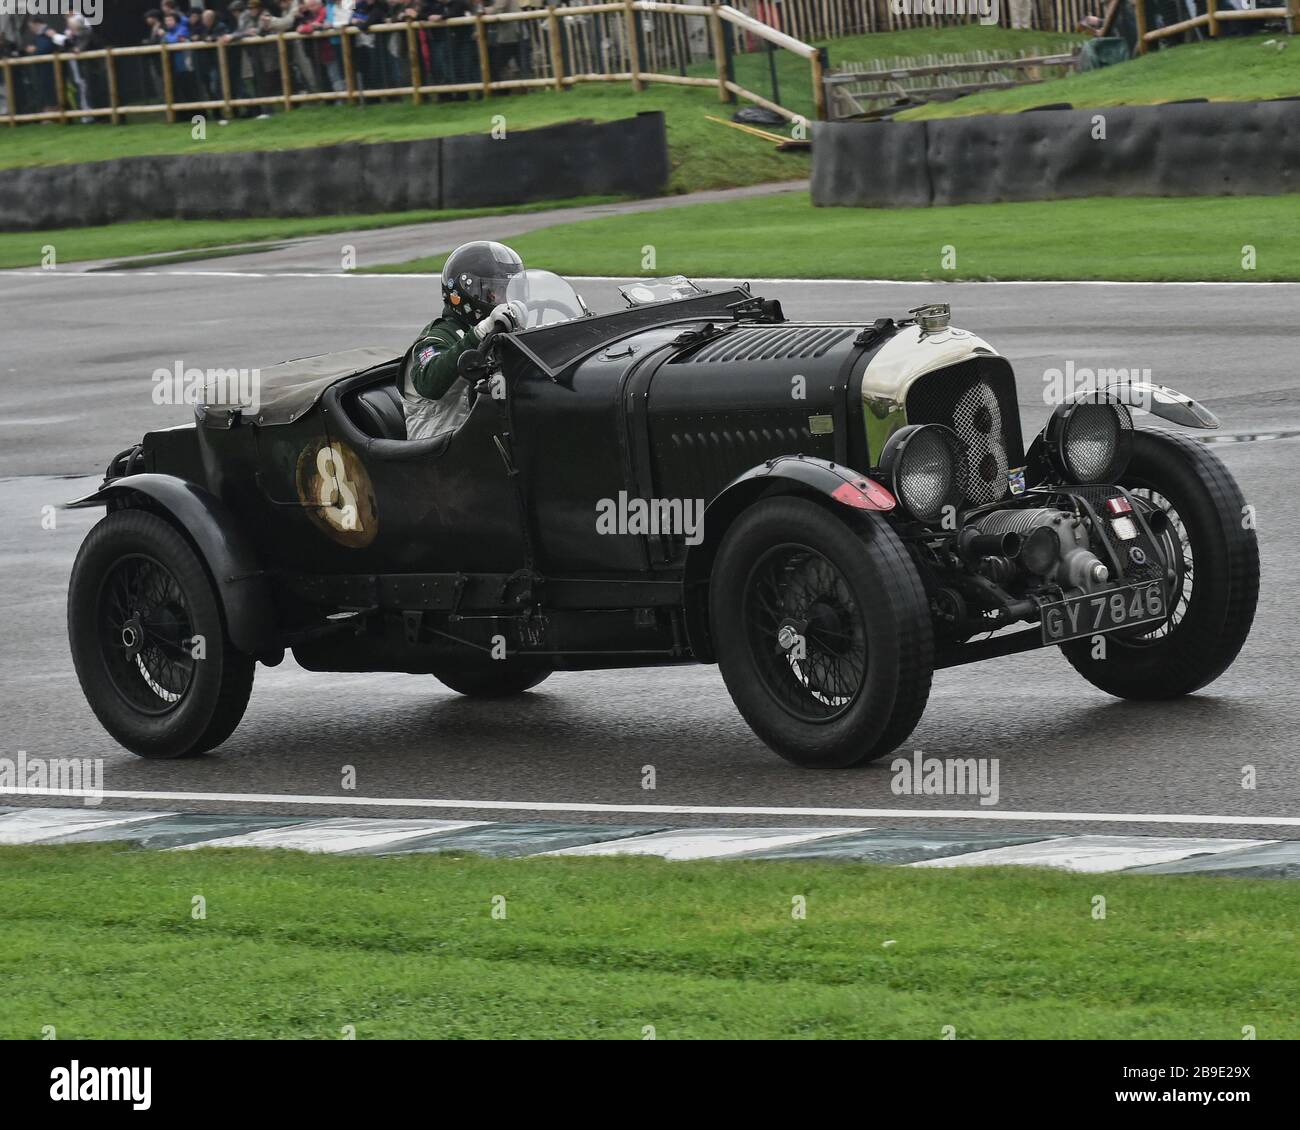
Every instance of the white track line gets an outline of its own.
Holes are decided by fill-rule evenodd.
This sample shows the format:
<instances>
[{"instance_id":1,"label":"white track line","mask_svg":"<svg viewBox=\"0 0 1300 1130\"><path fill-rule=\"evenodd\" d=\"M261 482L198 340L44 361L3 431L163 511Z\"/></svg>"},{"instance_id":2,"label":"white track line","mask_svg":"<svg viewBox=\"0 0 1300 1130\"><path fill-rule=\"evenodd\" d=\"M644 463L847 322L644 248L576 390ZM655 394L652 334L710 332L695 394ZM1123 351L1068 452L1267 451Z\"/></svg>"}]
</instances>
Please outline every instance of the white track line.
<instances>
[{"instance_id":1,"label":"white track line","mask_svg":"<svg viewBox=\"0 0 1300 1130\"><path fill-rule=\"evenodd\" d=\"M857 819L997 820L1022 822L1133 823L1273 827L1300 827L1300 816L1265 817L1199 814L1141 813L1109 813L943 809L618 804L586 802L550 802L378 797L348 797L289 794L253 794L210 792L105 790L62 790L55 788L0 787L0 795L76 798L89 797L149 801L299 805L349 807L431 808L476 811L566 812L630 814L825 817Z\"/></svg>"},{"instance_id":2,"label":"white track line","mask_svg":"<svg viewBox=\"0 0 1300 1130\"><path fill-rule=\"evenodd\" d=\"M696 276L699 282L775 284L879 285L932 287L937 286L1145 286L1243 286L1250 287L1273 286L1300 286L1300 282L1289 280L1237 281L1208 281L1076 280L1067 279L1051 280L993 280L959 279L906 280L850 278L844 279L782 277L757 277L733 278L710 276ZM639 276L580 276L570 275L564 277L579 281L614 282L635 281ZM424 275L399 275L398 277L431 277Z\"/></svg>"},{"instance_id":3,"label":"white track line","mask_svg":"<svg viewBox=\"0 0 1300 1130\"><path fill-rule=\"evenodd\" d=\"M1065 286L1122 287L1300 287L1300 282L1285 280L1237 281L1043 280L908 280L756 277L732 278L698 276L699 282L748 283L772 285L795 285L799 284L931 287L941 286L1020 287ZM0 269L0 276L79 278L170 277L281 279L426 280L437 277L436 273L389 273L298 271L140 270L48 271L38 268ZM580 282L633 282L639 276L590 276L568 275L569 279Z\"/></svg>"}]
</instances>

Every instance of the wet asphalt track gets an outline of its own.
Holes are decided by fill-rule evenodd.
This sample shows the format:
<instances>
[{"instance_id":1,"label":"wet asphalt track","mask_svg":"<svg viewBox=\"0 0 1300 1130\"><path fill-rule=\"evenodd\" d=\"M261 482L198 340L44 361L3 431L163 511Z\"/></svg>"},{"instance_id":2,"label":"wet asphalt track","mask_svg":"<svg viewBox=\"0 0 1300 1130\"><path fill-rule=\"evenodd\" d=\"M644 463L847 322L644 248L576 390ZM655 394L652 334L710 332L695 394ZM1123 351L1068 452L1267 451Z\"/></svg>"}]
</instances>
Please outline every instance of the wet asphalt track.
<instances>
[{"instance_id":1,"label":"wet asphalt track","mask_svg":"<svg viewBox=\"0 0 1300 1130\"><path fill-rule=\"evenodd\" d=\"M837 774L801 771L772 756L739 720L714 667L555 675L534 693L507 704L465 701L422 675L309 675L291 662L259 673L248 715L232 739L216 754L186 762L144 762L122 751L103 733L82 700L67 650L63 614L67 575L78 543L100 512L60 512L53 532L41 528L41 509L93 488L108 457L150 428L187 420L187 409L154 406L149 375L157 366L244 367L371 343L400 348L434 305L433 282L395 277L231 277L191 265L169 274L0 274L0 756L104 758L107 789L630 805L933 809L936 815L904 820L669 812L658 824L944 826L943 809L975 809L974 798L895 797L887 761ZM1028 824L1033 829L1300 838L1297 827L1152 824L1153 813L1300 817L1300 693L1297 688L1300 507L1295 494L1300 437L1217 444L1258 512L1265 573L1256 630L1237 664L1205 693L1176 703L1119 704L1084 683L1053 650L939 673L925 718L907 745L933 756L999 757L1002 811L1133 814L1120 822ZM933 285L784 283L756 286L796 317L872 319L940 298L953 302L956 323L981 333L1010 358L1018 373L1027 435L1044 417L1042 373L1050 366L1137 366L1211 405L1231 433L1275 435L1300 426L1300 374L1296 349L1300 286ZM106 801L108 805L170 811L239 811L236 803ZM311 808L294 803L256 805L253 811L364 815L370 808ZM613 285L589 281L581 287L595 309L614 308ZM620 822L618 814L548 813L546 818ZM535 812L467 812L480 819L529 819ZM344 765L357 767L356 792L339 789ZM4 798L0 805L52 805L50 798ZM1240 786L1245 764L1257 767L1258 789ZM656 767L657 790L640 788L645 765ZM424 810L404 814L453 817L458 810Z\"/></svg>"}]
</instances>

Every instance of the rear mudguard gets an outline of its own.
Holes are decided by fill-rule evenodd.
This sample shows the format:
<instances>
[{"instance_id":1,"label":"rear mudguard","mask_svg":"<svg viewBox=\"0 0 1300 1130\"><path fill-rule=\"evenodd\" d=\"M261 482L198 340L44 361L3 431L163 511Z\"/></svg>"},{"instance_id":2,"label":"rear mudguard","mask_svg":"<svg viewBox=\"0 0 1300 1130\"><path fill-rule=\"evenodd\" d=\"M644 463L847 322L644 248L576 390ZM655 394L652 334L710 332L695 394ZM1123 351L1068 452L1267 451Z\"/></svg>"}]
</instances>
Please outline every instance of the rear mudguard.
<instances>
[{"instance_id":1,"label":"rear mudguard","mask_svg":"<svg viewBox=\"0 0 1300 1130\"><path fill-rule=\"evenodd\" d=\"M713 499L705 511L703 523L704 537L700 544L689 548L684 566L683 589L687 635L695 658L711 663L714 657L708 629L707 592L714 559L729 526L749 506L761 497L798 493L844 507L846 515L864 511L886 512L894 509L896 501L888 490L854 469L815 457L797 455L772 458L738 476Z\"/></svg>"},{"instance_id":2,"label":"rear mudguard","mask_svg":"<svg viewBox=\"0 0 1300 1130\"><path fill-rule=\"evenodd\" d=\"M191 539L212 578L223 612L231 643L242 652L274 663L283 652L277 641L276 624L270 588L252 544L238 526L230 512L214 495L190 482L169 475L144 473L111 480L92 494L66 504L68 509L107 506L110 510L138 504L138 496L146 498Z\"/></svg>"}]
</instances>

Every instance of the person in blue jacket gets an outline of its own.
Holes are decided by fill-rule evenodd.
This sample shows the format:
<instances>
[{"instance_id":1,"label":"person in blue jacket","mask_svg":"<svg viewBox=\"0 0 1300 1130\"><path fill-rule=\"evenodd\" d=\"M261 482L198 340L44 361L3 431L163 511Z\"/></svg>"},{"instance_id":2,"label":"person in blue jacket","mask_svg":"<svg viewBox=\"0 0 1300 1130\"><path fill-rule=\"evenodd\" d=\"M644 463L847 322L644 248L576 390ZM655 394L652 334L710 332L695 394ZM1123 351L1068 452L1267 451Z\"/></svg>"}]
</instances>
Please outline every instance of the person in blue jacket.
<instances>
[{"instance_id":1,"label":"person in blue jacket","mask_svg":"<svg viewBox=\"0 0 1300 1130\"><path fill-rule=\"evenodd\" d=\"M52 63L48 65L39 65L31 68L35 73L35 84L38 101L42 112L59 109L55 84L54 67ZM26 49L27 54L39 56L54 55L58 49L56 38L46 22L38 17L31 17L28 21L28 27L33 37L33 41Z\"/></svg>"},{"instance_id":2,"label":"person in blue jacket","mask_svg":"<svg viewBox=\"0 0 1300 1130\"><path fill-rule=\"evenodd\" d=\"M177 51L170 54L175 84L174 98L180 102L199 101L196 79L193 51ZM188 24L177 13L164 11L163 20L164 30L163 41L167 44L171 45L191 42Z\"/></svg>"}]
</instances>

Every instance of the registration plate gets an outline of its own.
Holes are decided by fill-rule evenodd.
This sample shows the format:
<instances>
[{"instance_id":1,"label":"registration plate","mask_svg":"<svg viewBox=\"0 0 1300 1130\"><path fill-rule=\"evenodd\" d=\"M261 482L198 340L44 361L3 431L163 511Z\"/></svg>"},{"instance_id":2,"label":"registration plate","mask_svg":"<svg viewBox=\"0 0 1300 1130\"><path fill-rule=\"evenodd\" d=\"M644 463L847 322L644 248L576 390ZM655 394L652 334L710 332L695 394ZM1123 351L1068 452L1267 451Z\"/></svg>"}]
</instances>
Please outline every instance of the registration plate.
<instances>
[{"instance_id":1,"label":"registration plate","mask_svg":"<svg viewBox=\"0 0 1300 1130\"><path fill-rule=\"evenodd\" d=\"M1151 622L1163 621L1167 615L1164 587L1162 581L1153 581L1069 598L1042 606L1041 626L1044 643L1054 644L1077 638Z\"/></svg>"}]
</instances>

